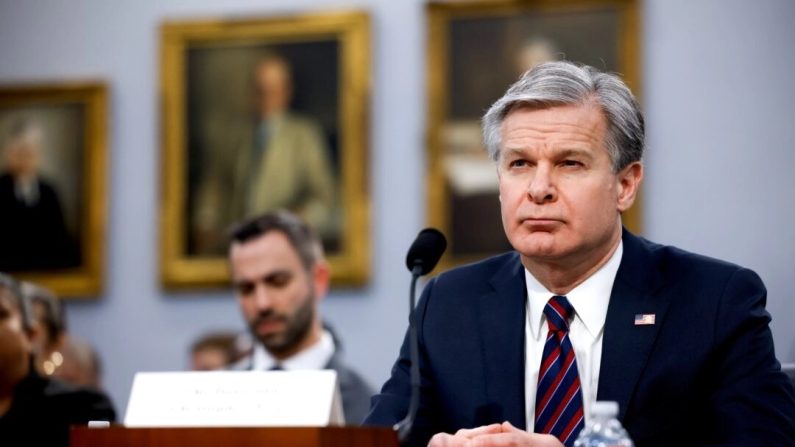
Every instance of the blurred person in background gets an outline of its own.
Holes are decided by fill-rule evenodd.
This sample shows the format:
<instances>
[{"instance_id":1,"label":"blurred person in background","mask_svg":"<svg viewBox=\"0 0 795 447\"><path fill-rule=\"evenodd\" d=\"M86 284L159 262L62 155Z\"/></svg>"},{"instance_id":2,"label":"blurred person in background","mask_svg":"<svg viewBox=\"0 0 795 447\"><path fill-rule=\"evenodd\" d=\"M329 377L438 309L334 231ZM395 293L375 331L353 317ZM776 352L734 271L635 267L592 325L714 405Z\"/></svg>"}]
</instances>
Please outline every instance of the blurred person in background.
<instances>
[{"instance_id":1,"label":"blurred person in background","mask_svg":"<svg viewBox=\"0 0 795 447\"><path fill-rule=\"evenodd\" d=\"M37 327L33 340L36 367L41 375L51 375L63 364L63 356L62 352L66 337L66 331L65 316L60 302L51 291L39 285L29 282L22 282L19 286L30 304L34 323Z\"/></svg>"},{"instance_id":2,"label":"blurred person in background","mask_svg":"<svg viewBox=\"0 0 795 447\"><path fill-rule=\"evenodd\" d=\"M235 206L238 211L236 215L246 218L265 212L283 208L297 214L324 238L335 231L333 216L336 197L334 177L329 152L321 127L313 119L290 110L293 93L293 77L291 63L279 54L269 54L259 59L254 72L254 116L251 131L241 143L233 201L240 200Z\"/></svg>"},{"instance_id":3,"label":"blurred person in background","mask_svg":"<svg viewBox=\"0 0 795 447\"><path fill-rule=\"evenodd\" d=\"M197 339L191 346L191 370L196 371L204 371L221 370L226 369L240 360L245 356L250 354L251 342L248 338L237 332L228 331L224 332L212 332L204 334Z\"/></svg>"},{"instance_id":4,"label":"blurred person in background","mask_svg":"<svg viewBox=\"0 0 795 447\"><path fill-rule=\"evenodd\" d=\"M75 388L56 379L41 376L34 366L33 350L37 327L34 321L30 304L23 294L17 281L5 274L0 273L0 438L3 446L68 446L69 425L82 425L92 420L115 421L116 415L110 400L101 392L87 388Z\"/></svg>"},{"instance_id":5,"label":"blurred person in background","mask_svg":"<svg viewBox=\"0 0 795 447\"><path fill-rule=\"evenodd\" d=\"M262 213L279 209L287 209L297 214L321 235L322 240L332 240L338 237L340 216L337 204L337 189L330 151L320 124L313 118L290 109L294 88L292 67L287 59L275 53L267 53L255 63L252 79L251 119L233 139L232 148L236 150L237 160L233 167L234 177L231 191L227 192L214 176L202 188L196 219L199 238L195 241L200 252L207 252L218 242L223 243L222 233L215 235L224 225L224 209L227 205L232 221L249 218Z\"/></svg>"},{"instance_id":6,"label":"blurred person in background","mask_svg":"<svg viewBox=\"0 0 795 447\"><path fill-rule=\"evenodd\" d=\"M101 385L100 370L100 360L93 347L87 341L67 332L65 311L58 298L48 289L30 282L22 282L20 287L30 304L34 323L37 328L33 340L36 367L40 375L56 377L65 382L78 386L87 386L99 389Z\"/></svg>"},{"instance_id":7,"label":"blurred person in background","mask_svg":"<svg viewBox=\"0 0 795 447\"><path fill-rule=\"evenodd\" d=\"M345 419L348 424L360 424L367 413L372 390L362 377L342 362L341 343L321 320L319 304L329 289L330 269L324 258L322 246L316 234L297 216L285 211L277 211L259 216L242 223L233 230L229 254L233 285L236 290L238 303L255 341L252 354L236 365L236 369L257 370L282 370L331 369L336 371L341 394Z\"/></svg>"},{"instance_id":8,"label":"blurred person in background","mask_svg":"<svg viewBox=\"0 0 795 447\"><path fill-rule=\"evenodd\" d=\"M98 354L92 345L87 341L72 334L67 334L64 340L61 350L63 360L60 366L55 369L53 376L63 381L76 386L89 387L97 389L102 389L102 377L101 362Z\"/></svg>"},{"instance_id":9,"label":"blurred person in background","mask_svg":"<svg viewBox=\"0 0 795 447\"><path fill-rule=\"evenodd\" d=\"M67 231L60 200L54 185L42 177L40 170L43 140L43 133L40 126L31 121L21 120L14 125L4 145L4 161L3 170L0 175L0 227L0 270L9 271L55 269L72 267L78 264L76 249Z\"/></svg>"}]
</instances>

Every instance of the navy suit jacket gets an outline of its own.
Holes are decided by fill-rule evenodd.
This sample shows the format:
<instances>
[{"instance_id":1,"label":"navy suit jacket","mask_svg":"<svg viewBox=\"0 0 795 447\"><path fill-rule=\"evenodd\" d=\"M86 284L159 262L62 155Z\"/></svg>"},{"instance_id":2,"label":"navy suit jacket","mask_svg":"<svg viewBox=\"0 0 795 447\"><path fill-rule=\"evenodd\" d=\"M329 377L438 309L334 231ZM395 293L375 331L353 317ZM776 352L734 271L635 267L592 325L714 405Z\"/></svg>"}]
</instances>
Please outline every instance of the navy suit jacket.
<instances>
[{"instance_id":1,"label":"navy suit jacket","mask_svg":"<svg viewBox=\"0 0 795 447\"><path fill-rule=\"evenodd\" d=\"M776 359L765 306L766 291L759 277L750 270L641 239L624 230L624 251L607 310L597 399L619 402L620 419L638 446L795 446L795 393ZM523 266L514 252L446 272L427 283L417 308L418 337L420 342L421 402L411 442L415 445L425 445L433 434L505 421L524 429L526 425L524 386L526 295ZM393 425L406 415L410 393L408 344L405 340L390 377L373 401L365 425ZM636 314L655 314L655 325L634 325Z\"/></svg>"}]
</instances>

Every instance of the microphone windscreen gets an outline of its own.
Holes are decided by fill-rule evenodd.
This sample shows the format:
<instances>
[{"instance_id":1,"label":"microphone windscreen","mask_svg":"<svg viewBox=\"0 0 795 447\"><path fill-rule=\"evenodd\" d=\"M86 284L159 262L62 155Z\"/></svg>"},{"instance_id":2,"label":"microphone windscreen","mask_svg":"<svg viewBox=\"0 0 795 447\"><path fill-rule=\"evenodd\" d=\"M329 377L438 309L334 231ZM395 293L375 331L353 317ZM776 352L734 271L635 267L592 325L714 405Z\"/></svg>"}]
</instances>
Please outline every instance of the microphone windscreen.
<instances>
[{"instance_id":1,"label":"microphone windscreen","mask_svg":"<svg viewBox=\"0 0 795 447\"><path fill-rule=\"evenodd\" d=\"M433 228L426 228L421 231L409 249L406 259L406 264L410 272L417 266L421 267L420 275L424 275L432 271L438 262L445 250L447 245L446 239L441 232Z\"/></svg>"}]
</instances>

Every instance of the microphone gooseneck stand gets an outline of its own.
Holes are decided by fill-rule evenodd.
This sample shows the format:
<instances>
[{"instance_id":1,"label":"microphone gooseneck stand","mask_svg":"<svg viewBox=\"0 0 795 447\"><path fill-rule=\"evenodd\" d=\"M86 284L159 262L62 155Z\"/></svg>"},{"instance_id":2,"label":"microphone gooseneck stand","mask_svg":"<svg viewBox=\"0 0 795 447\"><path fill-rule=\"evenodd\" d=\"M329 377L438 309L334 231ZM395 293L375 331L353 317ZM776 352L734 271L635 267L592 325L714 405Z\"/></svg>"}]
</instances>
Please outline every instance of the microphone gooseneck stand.
<instances>
[{"instance_id":1,"label":"microphone gooseneck stand","mask_svg":"<svg viewBox=\"0 0 795 447\"><path fill-rule=\"evenodd\" d=\"M399 440L402 445L407 445L419 405L420 385L419 359L417 333L415 317L415 300L416 284L422 273L422 267L418 261L412 269L412 279L410 289L409 333L410 356L411 362L410 376L411 390L411 398L408 412L405 418L395 425L394 429L397 431Z\"/></svg>"}]
</instances>

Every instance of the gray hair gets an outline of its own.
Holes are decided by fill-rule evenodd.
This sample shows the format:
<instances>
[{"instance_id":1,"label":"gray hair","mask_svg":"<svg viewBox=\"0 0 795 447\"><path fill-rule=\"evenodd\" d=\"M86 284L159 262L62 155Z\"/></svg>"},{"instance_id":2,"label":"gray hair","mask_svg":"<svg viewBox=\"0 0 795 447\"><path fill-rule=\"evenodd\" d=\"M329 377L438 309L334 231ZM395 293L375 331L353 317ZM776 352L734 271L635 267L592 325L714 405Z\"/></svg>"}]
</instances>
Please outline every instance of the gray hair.
<instances>
[{"instance_id":1,"label":"gray hair","mask_svg":"<svg viewBox=\"0 0 795 447\"><path fill-rule=\"evenodd\" d=\"M19 282L8 274L0 272L0 300L6 300L12 307L17 309L20 315L23 330L28 333L33 329L34 323L33 315L29 300L23 293Z\"/></svg>"},{"instance_id":2,"label":"gray hair","mask_svg":"<svg viewBox=\"0 0 795 447\"><path fill-rule=\"evenodd\" d=\"M501 127L504 120L511 111L524 107L541 109L561 105L573 105L595 103L600 107L607 120L607 131L606 144L613 166L615 173L632 163L642 159L644 148L644 120L637 101L625 83L615 74L601 72L592 67L565 61L557 61L540 64L528 71L508 89L504 96L495 102L484 116L482 121L484 141L490 157L496 162L500 158Z\"/></svg>"}]
</instances>

